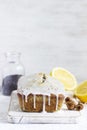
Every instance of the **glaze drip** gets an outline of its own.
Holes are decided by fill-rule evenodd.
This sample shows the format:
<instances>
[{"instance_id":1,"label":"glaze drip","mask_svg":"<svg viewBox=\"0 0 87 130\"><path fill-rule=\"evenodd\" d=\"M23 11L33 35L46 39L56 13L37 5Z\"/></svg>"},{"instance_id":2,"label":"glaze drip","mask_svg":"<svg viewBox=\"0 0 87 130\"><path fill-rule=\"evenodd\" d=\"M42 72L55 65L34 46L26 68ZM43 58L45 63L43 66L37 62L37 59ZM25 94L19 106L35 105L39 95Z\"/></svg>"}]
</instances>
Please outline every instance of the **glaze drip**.
<instances>
[{"instance_id":1,"label":"glaze drip","mask_svg":"<svg viewBox=\"0 0 87 130\"><path fill-rule=\"evenodd\" d=\"M43 95L43 112L45 112L45 95Z\"/></svg>"},{"instance_id":2,"label":"glaze drip","mask_svg":"<svg viewBox=\"0 0 87 130\"><path fill-rule=\"evenodd\" d=\"M34 93L34 108L36 108L36 95Z\"/></svg>"},{"instance_id":3,"label":"glaze drip","mask_svg":"<svg viewBox=\"0 0 87 130\"><path fill-rule=\"evenodd\" d=\"M48 96L48 105L50 105L50 96Z\"/></svg>"},{"instance_id":4,"label":"glaze drip","mask_svg":"<svg viewBox=\"0 0 87 130\"><path fill-rule=\"evenodd\" d=\"M58 108L58 95L56 95L56 111Z\"/></svg>"}]
</instances>

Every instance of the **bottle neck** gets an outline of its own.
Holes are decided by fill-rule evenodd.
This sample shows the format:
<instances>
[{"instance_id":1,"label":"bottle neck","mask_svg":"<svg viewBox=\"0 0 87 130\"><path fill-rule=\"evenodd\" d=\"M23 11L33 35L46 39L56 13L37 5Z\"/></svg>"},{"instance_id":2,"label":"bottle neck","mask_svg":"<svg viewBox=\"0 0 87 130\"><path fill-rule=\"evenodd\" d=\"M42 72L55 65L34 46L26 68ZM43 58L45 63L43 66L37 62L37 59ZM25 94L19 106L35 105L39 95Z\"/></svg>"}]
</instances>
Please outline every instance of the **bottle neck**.
<instances>
[{"instance_id":1,"label":"bottle neck","mask_svg":"<svg viewBox=\"0 0 87 130\"><path fill-rule=\"evenodd\" d=\"M13 64L11 63L15 64L20 62L20 53L14 53L10 52L12 53L6 53L7 64L8 63L10 63Z\"/></svg>"}]
</instances>

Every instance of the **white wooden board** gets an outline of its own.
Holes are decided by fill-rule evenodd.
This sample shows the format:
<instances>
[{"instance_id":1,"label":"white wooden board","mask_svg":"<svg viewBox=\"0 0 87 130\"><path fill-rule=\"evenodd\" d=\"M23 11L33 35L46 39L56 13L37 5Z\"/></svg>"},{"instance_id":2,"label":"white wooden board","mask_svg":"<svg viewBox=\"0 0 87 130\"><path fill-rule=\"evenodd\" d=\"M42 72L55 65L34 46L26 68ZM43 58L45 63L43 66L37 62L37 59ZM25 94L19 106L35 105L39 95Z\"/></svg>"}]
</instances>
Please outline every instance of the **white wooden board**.
<instances>
[{"instance_id":1,"label":"white wooden board","mask_svg":"<svg viewBox=\"0 0 87 130\"><path fill-rule=\"evenodd\" d=\"M17 96L17 92L15 91L14 91L11 96L11 99L8 112L8 122L15 123L78 123L78 119L81 117L81 113L77 111L72 111L68 110L64 107L63 106L62 110L52 113L42 113L44 112L38 113L22 112L20 108Z\"/></svg>"}]
</instances>

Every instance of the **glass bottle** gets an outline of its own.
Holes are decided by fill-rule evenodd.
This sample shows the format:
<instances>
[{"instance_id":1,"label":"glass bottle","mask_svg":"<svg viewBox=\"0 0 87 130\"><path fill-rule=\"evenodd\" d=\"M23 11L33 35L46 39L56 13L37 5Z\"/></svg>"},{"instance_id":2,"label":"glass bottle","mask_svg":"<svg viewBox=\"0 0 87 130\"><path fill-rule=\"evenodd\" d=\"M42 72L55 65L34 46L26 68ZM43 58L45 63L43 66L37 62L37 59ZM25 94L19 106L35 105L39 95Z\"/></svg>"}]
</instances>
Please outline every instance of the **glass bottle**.
<instances>
[{"instance_id":1,"label":"glass bottle","mask_svg":"<svg viewBox=\"0 0 87 130\"><path fill-rule=\"evenodd\" d=\"M3 66L2 75L2 94L5 95L11 95L11 93L12 91L17 89L18 78L19 79L23 74L24 76L25 71L24 73L24 68L21 62L20 63L20 59L21 53L13 52L7 52L6 54L5 52L6 62L6 63L4 67Z\"/></svg>"}]
</instances>

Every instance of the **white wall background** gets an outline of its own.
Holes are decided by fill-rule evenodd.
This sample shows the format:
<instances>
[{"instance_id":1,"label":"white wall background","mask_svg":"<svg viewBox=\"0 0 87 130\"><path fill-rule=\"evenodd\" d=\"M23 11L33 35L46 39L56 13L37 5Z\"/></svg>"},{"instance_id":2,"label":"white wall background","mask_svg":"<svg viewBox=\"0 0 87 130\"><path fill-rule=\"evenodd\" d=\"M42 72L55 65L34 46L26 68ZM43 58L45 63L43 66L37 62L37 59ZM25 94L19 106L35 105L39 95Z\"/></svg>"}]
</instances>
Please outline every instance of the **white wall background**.
<instances>
[{"instance_id":1,"label":"white wall background","mask_svg":"<svg viewBox=\"0 0 87 130\"><path fill-rule=\"evenodd\" d=\"M26 70L26 74L28 74L38 72L45 72L49 73L52 68L58 66L59 66L63 67L71 71L75 75L79 82L84 80L87 79L87 0L0 0L0 75L1 73L1 69L2 69L5 62L4 55L3 53L8 51L10 50L14 50L18 51L22 53L21 59L24 65Z\"/></svg>"}]
</instances>

